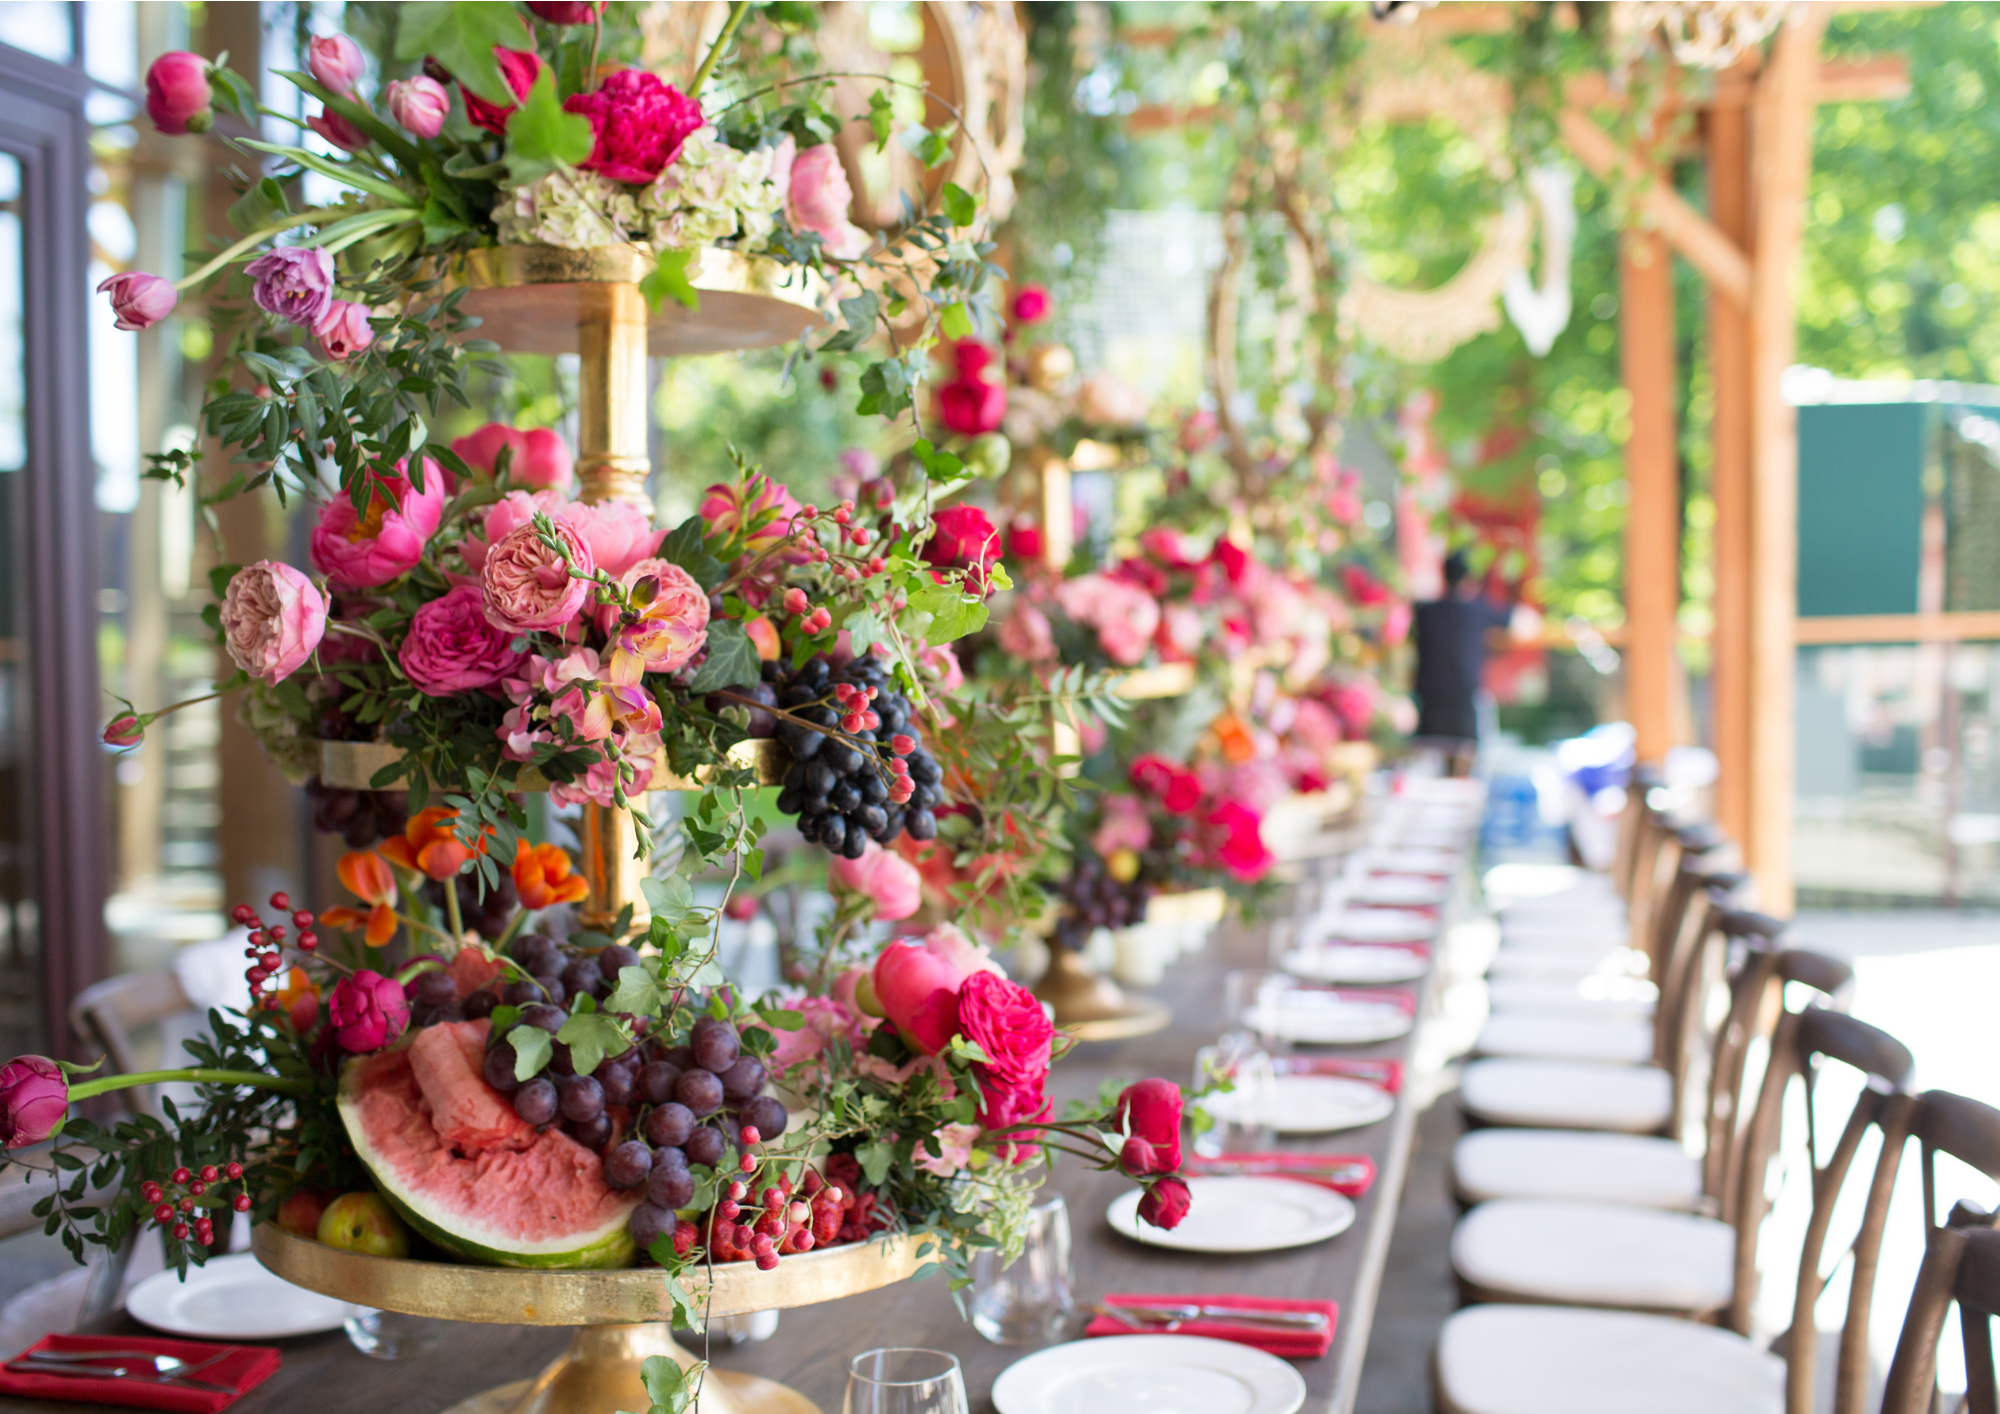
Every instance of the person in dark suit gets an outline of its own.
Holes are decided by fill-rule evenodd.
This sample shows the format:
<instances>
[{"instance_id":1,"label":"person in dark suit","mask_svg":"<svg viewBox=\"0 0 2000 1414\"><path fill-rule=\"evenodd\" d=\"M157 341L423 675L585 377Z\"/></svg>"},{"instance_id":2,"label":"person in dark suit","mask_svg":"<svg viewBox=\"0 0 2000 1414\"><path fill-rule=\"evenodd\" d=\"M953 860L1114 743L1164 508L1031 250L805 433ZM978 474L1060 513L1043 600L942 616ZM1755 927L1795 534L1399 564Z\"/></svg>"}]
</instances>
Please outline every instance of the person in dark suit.
<instances>
[{"instance_id":1,"label":"person in dark suit","mask_svg":"<svg viewBox=\"0 0 2000 1414\"><path fill-rule=\"evenodd\" d=\"M1438 600L1415 604L1413 634L1416 656L1414 694L1419 710L1415 741L1443 753L1455 775L1469 772L1479 737L1475 697L1482 681L1488 631L1509 624L1511 608L1496 604L1467 585L1468 565L1462 552L1453 552L1444 562L1445 594Z\"/></svg>"}]
</instances>

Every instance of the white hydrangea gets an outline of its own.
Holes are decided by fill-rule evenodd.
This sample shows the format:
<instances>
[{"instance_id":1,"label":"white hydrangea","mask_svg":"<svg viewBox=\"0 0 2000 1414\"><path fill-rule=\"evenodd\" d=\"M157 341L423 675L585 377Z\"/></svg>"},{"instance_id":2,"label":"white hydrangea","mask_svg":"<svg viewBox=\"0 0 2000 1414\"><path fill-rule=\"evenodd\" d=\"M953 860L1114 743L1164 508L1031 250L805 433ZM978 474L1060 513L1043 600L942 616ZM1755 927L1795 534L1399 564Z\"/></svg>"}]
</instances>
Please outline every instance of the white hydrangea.
<instances>
[{"instance_id":1,"label":"white hydrangea","mask_svg":"<svg viewBox=\"0 0 2000 1414\"><path fill-rule=\"evenodd\" d=\"M554 171L536 182L507 191L492 212L502 244L544 244L571 249L587 249L622 243L647 228L647 223L629 189L597 173L578 169Z\"/></svg>"},{"instance_id":2,"label":"white hydrangea","mask_svg":"<svg viewBox=\"0 0 2000 1414\"><path fill-rule=\"evenodd\" d=\"M678 157L638 196L638 206L648 220L647 237L655 249L686 249L740 236L738 247L751 252L762 248L772 232L784 198L771 176L772 154L769 148L745 154L720 141L709 127L688 136Z\"/></svg>"}]
</instances>

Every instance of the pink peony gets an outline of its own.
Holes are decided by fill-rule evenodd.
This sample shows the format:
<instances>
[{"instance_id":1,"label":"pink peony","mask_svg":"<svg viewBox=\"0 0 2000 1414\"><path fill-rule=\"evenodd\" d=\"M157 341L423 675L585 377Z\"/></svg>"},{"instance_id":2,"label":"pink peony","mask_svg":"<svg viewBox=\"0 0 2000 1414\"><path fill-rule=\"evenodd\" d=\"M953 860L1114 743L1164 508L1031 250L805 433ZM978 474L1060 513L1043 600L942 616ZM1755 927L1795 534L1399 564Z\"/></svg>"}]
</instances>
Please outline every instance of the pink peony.
<instances>
[{"instance_id":1,"label":"pink peony","mask_svg":"<svg viewBox=\"0 0 2000 1414\"><path fill-rule=\"evenodd\" d=\"M828 862L828 882L835 891L865 898L872 906L872 917L880 921L893 922L910 917L922 904L921 876L915 867L893 851L884 850L871 839L860 859L851 860L838 855Z\"/></svg>"},{"instance_id":2,"label":"pink peony","mask_svg":"<svg viewBox=\"0 0 2000 1414\"><path fill-rule=\"evenodd\" d=\"M539 56L530 50L513 50L495 47L495 55L505 81L517 100L524 100L532 88L535 80L546 66ZM460 88L468 119L475 125L495 134L504 136L508 120L516 109L517 104L496 104L479 97L461 83Z\"/></svg>"},{"instance_id":3,"label":"pink peony","mask_svg":"<svg viewBox=\"0 0 2000 1414\"><path fill-rule=\"evenodd\" d=\"M508 451L508 476L513 486L535 489L567 489L572 477L573 457L559 434L549 429L518 430L495 421L451 442L452 450L474 470L497 475L502 450Z\"/></svg>"},{"instance_id":4,"label":"pink peony","mask_svg":"<svg viewBox=\"0 0 2000 1414\"><path fill-rule=\"evenodd\" d=\"M282 681L307 661L325 633L328 609L326 597L304 574L287 564L266 560L239 569L227 587L220 613L226 648L234 662L248 674L273 686Z\"/></svg>"},{"instance_id":5,"label":"pink peony","mask_svg":"<svg viewBox=\"0 0 2000 1414\"><path fill-rule=\"evenodd\" d=\"M337 362L343 362L372 343L374 334L369 321L373 311L367 306L356 302L333 300L314 327L314 331L328 357Z\"/></svg>"},{"instance_id":6,"label":"pink peony","mask_svg":"<svg viewBox=\"0 0 2000 1414\"><path fill-rule=\"evenodd\" d=\"M343 97L350 94L365 71L365 61L359 45L344 33L330 36L315 36L309 41L307 66L313 78L323 87Z\"/></svg>"},{"instance_id":7,"label":"pink peony","mask_svg":"<svg viewBox=\"0 0 2000 1414\"><path fill-rule=\"evenodd\" d=\"M470 690L489 686L512 674L526 656L511 649L512 635L492 625L484 615L482 590L474 585L456 585L441 598L425 603L415 612L397 658L412 683L427 696L448 697Z\"/></svg>"},{"instance_id":8,"label":"pink peony","mask_svg":"<svg viewBox=\"0 0 2000 1414\"><path fill-rule=\"evenodd\" d=\"M643 509L624 501L609 501L593 504L572 501L559 509L556 519L570 526L590 549L593 564L613 576L622 578L631 568L655 555L666 534L664 529L653 529Z\"/></svg>"},{"instance_id":9,"label":"pink peony","mask_svg":"<svg viewBox=\"0 0 2000 1414\"><path fill-rule=\"evenodd\" d=\"M1031 604L1022 603L1000 624L997 635L1000 648L1014 658L1025 663L1035 663L1053 659L1057 652L1050 622L1043 612Z\"/></svg>"},{"instance_id":10,"label":"pink peony","mask_svg":"<svg viewBox=\"0 0 2000 1414\"><path fill-rule=\"evenodd\" d=\"M937 511L932 516L933 534L920 553L930 564L941 569L984 567L991 565L999 556L999 534L984 511L974 506L952 504Z\"/></svg>"},{"instance_id":11,"label":"pink peony","mask_svg":"<svg viewBox=\"0 0 2000 1414\"><path fill-rule=\"evenodd\" d=\"M68 1109L67 1081L57 1063L44 1057L31 1055L14 1058L0 1068L0 1144L10 1150L40 1143L55 1135L66 1121Z\"/></svg>"},{"instance_id":12,"label":"pink peony","mask_svg":"<svg viewBox=\"0 0 2000 1414\"><path fill-rule=\"evenodd\" d=\"M350 496L341 495L322 508L310 539L310 555L315 568L337 584L354 589L384 585L406 573L421 560L427 541L437 530L447 494L441 469L428 459L423 464L425 487L420 493L403 475L404 465L399 462L392 476L373 475L368 483L372 493L364 515L357 515Z\"/></svg>"},{"instance_id":13,"label":"pink peony","mask_svg":"<svg viewBox=\"0 0 2000 1414\"><path fill-rule=\"evenodd\" d=\"M409 79L392 81L385 89L386 105L392 118L408 132L422 140L439 137L450 110L450 95L440 82L426 76L420 75Z\"/></svg>"},{"instance_id":14,"label":"pink peony","mask_svg":"<svg viewBox=\"0 0 2000 1414\"><path fill-rule=\"evenodd\" d=\"M1261 817L1248 806L1236 801L1223 801L1207 813L1204 822L1214 859L1240 882L1252 882L1261 878L1276 861L1261 838Z\"/></svg>"},{"instance_id":15,"label":"pink peony","mask_svg":"<svg viewBox=\"0 0 2000 1414\"><path fill-rule=\"evenodd\" d=\"M650 182L678 157L685 139L703 126L704 120L699 103L652 73L636 69L623 69L609 75L593 93L572 95L564 104L565 112L584 114L591 123L595 144L592 156L580 165L616 181L639 184Z\"/></svg>"},{"instance_id":16,"label":"pink peony","mask_svg":"<svg viewBox=\"0 0 2000 1414\"><path fill-rule=\"evenodd\" d=\"M1143 851L1151 842L1152 835L1150 815L1144 803L1132 795L1105 795L1101 807L1101 822L1091 838L1092 847L1100 857L1107 858L1120 850Z\"/></svg>"},{"instance_id":17,"label":"pink peony","mask_svg":"<svg viewBox=\"0 0 2000 1414\"><path fill-rule=\"evenodd\" d=\"M360 152L370 145L369 137L342 115L329 108L323 108L320 113L308 117L305 126L334 146L350 152Z\"/></svg>"},{"instance_id":18,"label":"pink peony","mask_svg":"<svg viewBox=\"0 0 2000 1414\"><path fill-rule=\"evenodd\" d=\"M252 297L259 308L308 328L316 324L332 301L335 273L331 257L323 248L281 247L268 252L247 264L244 272L253 282Z\"/></svg>"},{"instance_id":19,"label":"pink peony","mask_svg":"<svg viewBox=\"0 0 2000 1414\"><path fill-rule=\"evenodd\" d=\"M329 1016L334 1029L334 1038L341 1048L353 1054L378 1050L396 1040L409 1025L409 1006L403 987L391 978L369 970L361 970L337 983L329 1000Z\"/></svg>"},{"instance_id":20,"label":"pink peony","mask_svg":"<svg viewBox=\"0 0 2000 1414\"><path fill-rule=\"evenodd\" d=\"M126 272L110 276L97 287L98 292L109 292L115 318L113 326L124 332L143 330L165 317L177 306L178 294L173 285L162 277L143 272Z\"/></svg>"},{"instance_id":21,"label":"pink peony","mask_svg":"<svg viewBox=\"0 0 2000 1414\"><path fill-rule=\"evenodd\" d=\"M553 515L566 503L558 492L552 491L524 492L515 490L489 507L481 524L481 534L468 536L461 540L458 547L468 566L476 573L482 570L491 547L519 526L529 523L537 512ZM463 458L465 454L456 441L453 445Z\"/></svg>"},{"instance_id":22,"label":"pink peony","mask_svg":"<svg viewBox=\"0 0 2000 1414\"><path fill-rule=\"evenodd\" d=\"M853 202L852 187L834 146L830 143L808 147L790 158L787 191L787 210L794 229L820 235L825 253L837 259L854 259L866 249L869 236L848 218Z\"/></svg>"},{"instance_id":23,"label":"pink peony","mask_svg":"<svg viewBox=\"0 0 2000 1414\"><path fill-rule=\"evenodd\" d=\"M912 1047L932 1055L943 1049L957 1032L958 990L965 974L923 946L909 939L892 942L876 961L872 975L879 1008Z\"/></svg>"},{"instance_id":24,"label":"pink peony","mask_svg":"<svg viewBox=\"0 0 2000 1414\"><path fill-rule=\"evenodd\" d=\"M514 632L559 629L576 617L589 595L589 577L597 567L590 548L571 524L558 520L554 532L568 552L568 562L541 539L540 531L532 523L520 524L491 546L480 574L486 614L493 625Z\"/></svg>"},{"instance_id":25,"label":"pink peony","mask_svg":"<svg viewBox=\"0 0 2000 1414\"><path fill-rule=\"evenodd\" d=\"M201 56L182 51L161 54L148 69L145 80L147 113L159 132L171 135L208 131L213 123L212 90L208 76L209 65Z\"/></svg>"},{"instance_id":26,"label":"pink peony","mask_svg":"<svg viewBox=\"0 0 2000 1414\"><path fill-rule=\"evenodd\" d=\"M638 621L619 630L612 659L614 678L625 679L627 660L644 671L670 673L686 668L705 646L711 611L709 596L682 567L661 559L645 559L627 570L621 578L640 614Z\"/></svg>"},{"instance_id":27,"label":"pink peony","mask_svg":"<svg viewBox=\"0 0 2000 1414\"><path fill-rule=\"evenodd\" d=\"M1007 392L1003 385L978 378L960 378L939 387L936 396L937 415L941 423L953 433L968 437L978 436L997 430L1004 419L1007 406Z\"/></svg>"}]
</instances>

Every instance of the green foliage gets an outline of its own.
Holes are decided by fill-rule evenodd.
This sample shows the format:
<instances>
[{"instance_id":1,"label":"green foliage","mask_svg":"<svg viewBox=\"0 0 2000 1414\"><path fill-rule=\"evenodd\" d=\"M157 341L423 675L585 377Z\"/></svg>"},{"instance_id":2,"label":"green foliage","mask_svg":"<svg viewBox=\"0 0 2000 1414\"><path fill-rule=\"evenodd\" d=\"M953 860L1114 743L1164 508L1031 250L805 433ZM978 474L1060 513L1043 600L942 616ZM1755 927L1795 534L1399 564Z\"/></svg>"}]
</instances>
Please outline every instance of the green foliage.
<instances>
[{"instance_id":1,"label":"green foliage","mask_svg":"<svg viewBox=\"0 0 2000 1414\"><path fill-rule=\"evenodd\" d=\"M557 95L554 73L546 68L537 77L528 95L507 121L507 172L516 184L529 184L560 168L573 167L589 159L595 143L590 122L584 115L565 112ZM686 284L683 261L682 284Z\"/></svg>"},{"instance_id":2,"label":"green foliage","mask_svg":"<svg viewBox=\"0 0 2000 1414\"><path fill-rule=\"evenodd\" d=\"M510 3L467 3L462 0L422 0L404 5L395 53L402 60L436 59L470 90L490 102L507 105L515 100L493 52L495 48L523 48L522 12Z\"/></svg>"}]
</instances>

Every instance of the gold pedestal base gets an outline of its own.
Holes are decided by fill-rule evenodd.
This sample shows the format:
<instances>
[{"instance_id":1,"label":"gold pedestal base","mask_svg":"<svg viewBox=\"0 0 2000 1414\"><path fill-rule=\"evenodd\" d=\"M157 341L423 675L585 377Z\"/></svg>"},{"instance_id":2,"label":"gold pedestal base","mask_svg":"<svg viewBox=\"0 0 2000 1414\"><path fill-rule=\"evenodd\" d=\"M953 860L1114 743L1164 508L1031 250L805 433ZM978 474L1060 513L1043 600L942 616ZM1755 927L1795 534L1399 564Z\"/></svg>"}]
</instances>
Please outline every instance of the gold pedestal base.
<instances>
[{"instance_id":1,"label":"gold pedestal base","mask_svg":"<svg viewBox=\"0 0 2000 1414\"><path fill-rule=\"evenodd\" d=\"M1048 970L1032 990L1035 996L1053 1007L1055 1024L1087 1041L1114 1040L1147 1034L1165 1027L1171 1018L1168 1008L1157 1002L1128 996L1115 982L1094 972L1083 956L1061 947L1052 947Z\"/></svg>"},{"instance_id":2,"label":"gold pedestal base","mask_svg":"<svg viewBox=\"0 0 2000 1414\"><path fill-rule=\"evenodd\" d=\"M696 1363L694 1357L677 1343L669 1326L663 1323L578 1328L569 1350L534 1379L500 1386L455 1405L444 1414L609 1414L647 1409L652 1402L642 1383L643 1362L651 1356L668 1355L687 1368ZM792 1389L764 1378L711 1368L703 1374L697 1414L821 1414L816 1405Z\"/></svg>"}]
</instances>

